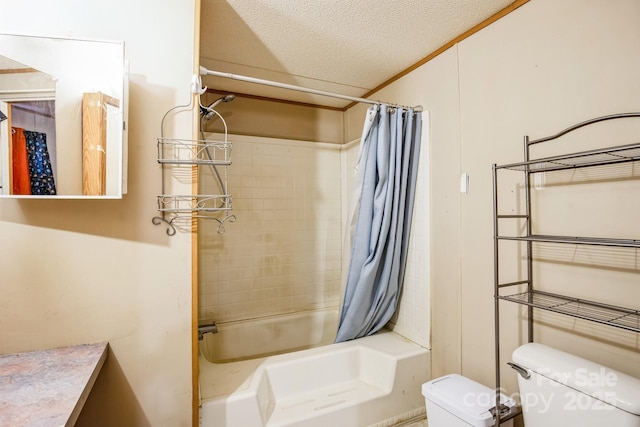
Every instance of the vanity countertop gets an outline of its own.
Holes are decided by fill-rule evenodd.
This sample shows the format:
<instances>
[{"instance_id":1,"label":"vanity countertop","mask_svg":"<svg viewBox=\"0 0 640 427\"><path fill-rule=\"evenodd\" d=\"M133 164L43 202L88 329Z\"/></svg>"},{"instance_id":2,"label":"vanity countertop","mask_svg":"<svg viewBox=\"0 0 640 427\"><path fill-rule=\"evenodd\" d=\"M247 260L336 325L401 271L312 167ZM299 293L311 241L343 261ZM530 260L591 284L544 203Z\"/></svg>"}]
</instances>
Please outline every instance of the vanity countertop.
<instances>
[{"instance_id":1,"label":"vanity countertop","mask_svg":"<svg viewBox=\"0 0 640 427\"><path fill-rule=\"evenodd\" d=\"M50 349L39 351L0 355L0 426L10 426L57 427L74 425L102 367L107 356L108 343L100 343Z\"/></svg>"}]
</instances>

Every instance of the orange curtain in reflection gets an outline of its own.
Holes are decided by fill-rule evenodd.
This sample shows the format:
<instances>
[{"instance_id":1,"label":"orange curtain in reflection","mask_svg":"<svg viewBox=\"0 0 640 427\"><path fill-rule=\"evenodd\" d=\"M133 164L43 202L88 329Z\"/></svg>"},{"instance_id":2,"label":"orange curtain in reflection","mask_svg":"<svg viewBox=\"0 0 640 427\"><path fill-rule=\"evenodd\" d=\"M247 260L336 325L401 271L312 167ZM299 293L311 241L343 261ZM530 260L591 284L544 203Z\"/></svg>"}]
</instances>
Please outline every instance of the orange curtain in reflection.
<instances>
[{"instance_id":1,"label":"orange curtain in reflection","mask_svg":"<svg viewBox=\"0 0 640 427\"><path fill-rule=\"evenodd\" d=\"M12 137L12 194L21 195L26 195L31 194L30 174L29 171L26 140L23 128L13 128Z\"/></svg>"}]
</instances>

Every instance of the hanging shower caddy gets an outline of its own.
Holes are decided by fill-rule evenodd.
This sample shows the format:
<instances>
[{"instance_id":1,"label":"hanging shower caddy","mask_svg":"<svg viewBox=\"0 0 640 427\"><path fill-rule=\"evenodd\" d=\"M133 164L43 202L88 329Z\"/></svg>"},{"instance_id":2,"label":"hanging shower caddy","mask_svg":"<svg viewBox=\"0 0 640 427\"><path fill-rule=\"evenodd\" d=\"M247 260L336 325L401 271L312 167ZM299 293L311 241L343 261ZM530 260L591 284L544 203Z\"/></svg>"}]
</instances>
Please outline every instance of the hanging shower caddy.
<instances>
[{"instance_id":1,"label":"hanging shower caddy","mask_svg":"<svg viewBox=\"0 0 640 427\"><path fill-rule=\"evenodd\" d=\"M225 141L187 140L160 137L157 142L158 162L162 165L163 177L163 183L169 170L175 170L175 167L193 166L198 167L205 165L214 166L222 170L221 178L220 193L214 194L176 195L163 193L157 197L158 210L163 215L153 218L153 223L157 225L163 222L168 225L167 234L172 235L176 233L175 221L189 221L193 219L211 219L218 222L218 234L224 234L224 225L225 221L234 222L236 217L230 213L232 206L232 199L228 191L228 169L231 164L230 156L231 150L231 144Z\"/></svg>"},{"instance_id":2,"label":"hanging shower caddy","mask_svg":"<svg viewBox=\"0 0 640 427\"><path fill-rule=\"evenodd\" d=\"M214 110L213 111L223 121L225 130L222 141L181 139L162 137L157 138L157 160L162 169L162 194L157 196L157 209L162 214L152 219L153 224L158 225L164 222L167 226L166 234L173 236L176 232L176 225L183 222L190 225L194 219L204 219L218 221L217 233L224 234L226 222L235 222L236 218L231 212L232 208L232 199L228 189L228 171L231 164L231 150L232 146L227 139L227 128L223 118ZM219 192L215 194L193 194L183 195L167 194L165 190L167 180L172 177L176 179L185 179L192 182L202 166L210 167L216 176ZM203 93L205 89L197 89L198 96Z\"/></svg>"}]
</instances>

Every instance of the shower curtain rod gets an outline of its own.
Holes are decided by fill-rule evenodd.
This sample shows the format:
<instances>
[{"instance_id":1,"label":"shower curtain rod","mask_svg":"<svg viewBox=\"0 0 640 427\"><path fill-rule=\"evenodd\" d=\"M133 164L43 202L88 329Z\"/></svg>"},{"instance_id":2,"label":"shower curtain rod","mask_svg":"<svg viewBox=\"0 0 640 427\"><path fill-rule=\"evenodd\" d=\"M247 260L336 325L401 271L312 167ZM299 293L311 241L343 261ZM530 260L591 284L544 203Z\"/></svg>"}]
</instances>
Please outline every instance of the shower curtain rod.
<instances>
[{"instance_id":1,"label":"shower curtain rod","mask_svg":"<svg viewBox=\"0 0 640 427\"><path fill-rule=\"evenodd\" d=\"M309 93L317 95L342 99L361 103L374 104L383 104L399 108L412 108L418 112L422 111L422 106L408 107L396 104L356 97L314 89L283 83L246 76L210 70L204 67L200 66L200 75L209 75L258 84L296 91Z\"/></svg>"}]
</instances>

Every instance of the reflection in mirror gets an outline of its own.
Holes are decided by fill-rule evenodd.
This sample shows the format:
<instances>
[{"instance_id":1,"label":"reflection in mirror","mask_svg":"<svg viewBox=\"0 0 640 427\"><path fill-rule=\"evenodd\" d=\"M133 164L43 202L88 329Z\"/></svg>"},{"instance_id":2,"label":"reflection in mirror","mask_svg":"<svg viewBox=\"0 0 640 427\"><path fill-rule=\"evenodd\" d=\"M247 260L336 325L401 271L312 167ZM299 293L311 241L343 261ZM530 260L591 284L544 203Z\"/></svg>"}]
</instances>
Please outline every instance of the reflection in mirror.
<instances>
[{"instance_id":1,"label":"reflection in mirror","mask_svg":"<svg viewBox=\"0 0 640 427\"><path fill-rule=\"evenodd\" d=\"M124 46L123 42L95 41L0 34L0 197L100 197L117 198L126 192L126 133L125 128L126 92Z\"/></svg>"},{"instance_id":2,"label":"reflection in mirror","mask_svg":"<svg viewBox=\"0 0 640 427\"><path fill-rule=\"evenodd\" d=\"M20 195L56 195L55 178L56 163L55 126L55 101L41 100L43 101L33 101L13 102L9 104L11 121L11 143L8 156L11 160L9 172L9 180L4 182L9 182L9 194Z\"/></svg>"},{"instance_id":3,"label":"reflection in mirror","mask_svg":"<svg viewBox=\"0 0 640 427\"><path fill-rule=\"evenodd\" d=\"M0 56L0 100L0 110L7 121L5 125L11 132L2 133L10 136L10 142L4 140L1 158L5 158L9 161L4 163L7 167L0 166L1 178L0 194L17 195L55 195L56 150L55 145L55 78L4 56Z\"/></svg>"},{"instance_id":4,"label":"reflection in mirror","mask_svg":"<svg viewBox=\"0 0 640 427\"><path fill-rule=\"evenodd\" d=\"M119 121L119 101L102 93L83 93L83 127L83 133L82 137L83 145L83 177L82 186L84 195L103 195L108 193L111 185L113 185L113 178L117 174L112 174L112 179L108 181L107 170L107 164L113 164L114 159L108 161L108 155L113 154L106 149L109 139L113 138L112 133L120 130L118 126Z\"/></svg>"}]
</instances>

